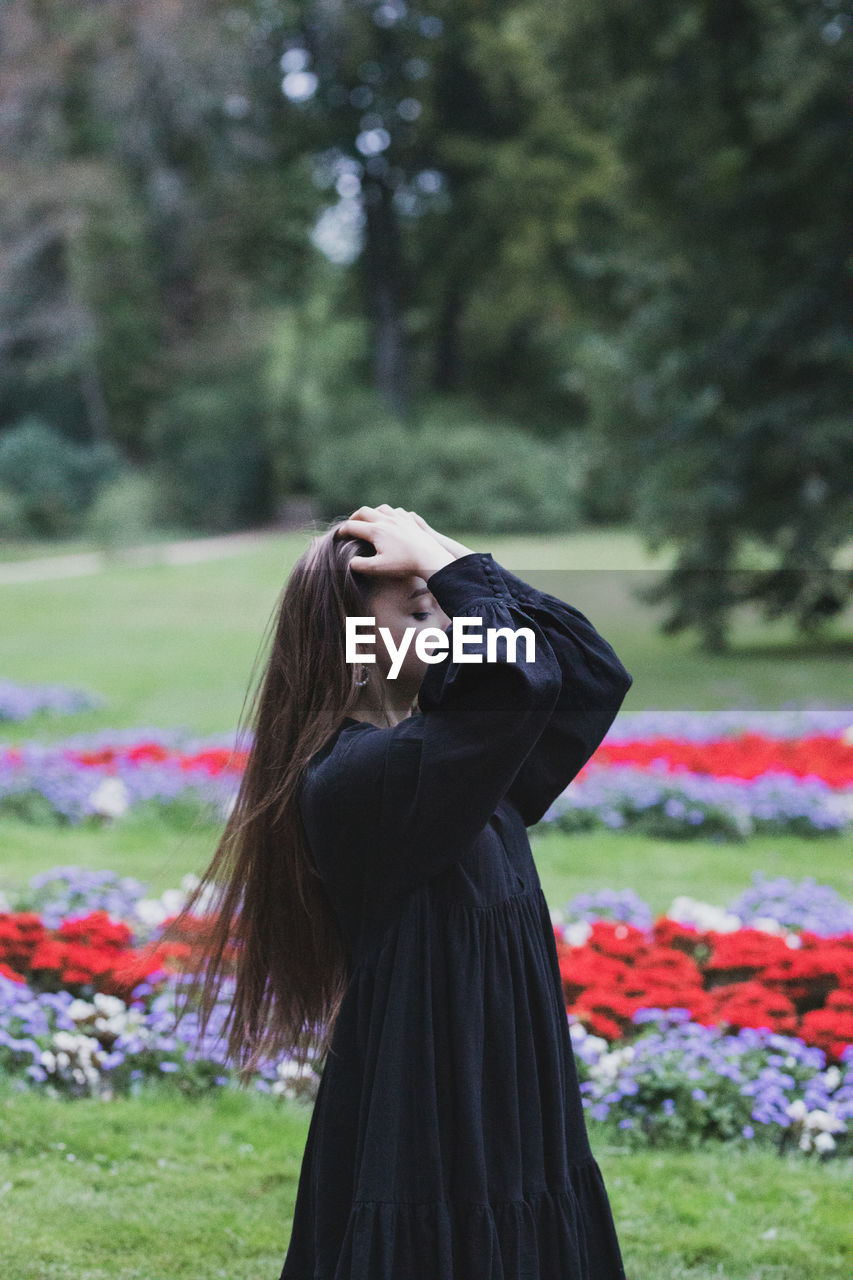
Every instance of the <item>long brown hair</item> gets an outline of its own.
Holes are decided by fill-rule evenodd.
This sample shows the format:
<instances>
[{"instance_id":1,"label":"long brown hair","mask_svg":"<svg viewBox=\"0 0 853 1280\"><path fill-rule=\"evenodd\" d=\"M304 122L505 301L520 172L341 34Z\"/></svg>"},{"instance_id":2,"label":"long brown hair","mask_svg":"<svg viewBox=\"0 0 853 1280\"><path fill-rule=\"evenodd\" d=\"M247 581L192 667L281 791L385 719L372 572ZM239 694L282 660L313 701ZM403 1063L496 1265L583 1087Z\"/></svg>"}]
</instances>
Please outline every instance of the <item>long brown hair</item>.
<instances>
[{"instance_id":1,"label":"long brown hair","mask_svg":"<svg viewBox=\"0 0 853 1280\"><path fill-rule=\"evenodd\" d=\"M369 673L370 688L385 713L385 683L376 664L352 664L345 661L345 616L372 616L370 602L376 577L366 578L348 567L354 554L375 555L373 544L350 536L336 538L337 521L313 539L296 563L274 609L275 629L265 669L241 715L238 738L251 723L253 740L234 804L210 863L178 915L167 927L156 945L197 936L185 973L179 1023L190 1006L198 1012L199 1038L204 1036L226 973L236 977L234 996L220 1032L227 1036L226 1057L237 1067L240 1084L246 1084L264 1059L328 1053L335 1019L348 983L343 944L329 898L309 858L308 844L298 807L298 792L307 764L358 702L361 671ZM203 899L206 904L202 918L192 908Z\"/></svg>"}]
</instances>

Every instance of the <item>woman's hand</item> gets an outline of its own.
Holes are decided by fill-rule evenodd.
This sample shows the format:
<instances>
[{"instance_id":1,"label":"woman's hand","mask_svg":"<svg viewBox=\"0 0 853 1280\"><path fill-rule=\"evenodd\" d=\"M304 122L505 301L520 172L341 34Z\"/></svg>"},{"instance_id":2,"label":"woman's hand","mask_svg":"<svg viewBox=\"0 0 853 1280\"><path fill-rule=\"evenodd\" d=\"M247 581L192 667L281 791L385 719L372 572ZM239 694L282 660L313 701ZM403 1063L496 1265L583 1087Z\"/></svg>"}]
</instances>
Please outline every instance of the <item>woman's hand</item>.
<instances>
[{"instance_id":1,"label":"woman's hand","mask_svg":"<svg viewBox=\"0 0 853 1280\"><path fill-rule=\"evenodd\" d=\"M413 511L409 513L421 527L430 533L445 547L457 558L469 554L473 554L472 549L440 533L434 529L418 514Z\"/></svg>"},{"instance_id":2,"label":"woman's hand","mask_svg":"<svg viewBox=\"0 0 853 1280\"><path fill-rule=\"evenodd\" d=\"M386 503L377 508L362 506L338 526L334 536L350 536L370 541L377 552L373 557L354 555L349 562L351 569L370 575L392 574L416 574L426 579L439 569L457 558L457 554L449 549L419 517L400 508L393 509Z\"/></svg>"},{"instance_id":3,"label":"woman's hand","mask_svg":"<svg viewBox=\"0 0 853 1280\"><path fill-rule=\"evenodd\" d=\"M402 508L392 508L387 504L379 504L375 510L389 512L395 511L400 514L407 514L412 517L419 526L430 534L456 558L473 553L472 549L457 541L442 534L429 525L424 518L414 511L407 511Z\"/></svg>"}]
</instances>

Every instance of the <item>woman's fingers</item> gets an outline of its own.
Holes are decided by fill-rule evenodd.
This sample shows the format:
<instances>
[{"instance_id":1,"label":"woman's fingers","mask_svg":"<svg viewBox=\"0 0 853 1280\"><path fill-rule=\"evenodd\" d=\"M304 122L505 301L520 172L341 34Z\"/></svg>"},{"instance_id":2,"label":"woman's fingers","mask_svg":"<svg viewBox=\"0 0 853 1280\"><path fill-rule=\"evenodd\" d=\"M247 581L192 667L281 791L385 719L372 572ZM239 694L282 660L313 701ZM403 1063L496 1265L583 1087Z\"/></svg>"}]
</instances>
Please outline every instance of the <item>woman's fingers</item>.
<instances>
[{"instance_id":1,"label":"woman's fingers","mask_svg":"<svg viewBox=\"0 0 853 1280\"><path fill-rule=\"evenodd\" d=\"M385 503L381 506L376 508L370 506L364 505L360 507L351 515L350 519L376 519L376 517L385 514L390 513L391 509Z\"/></svg>"},{"instance_id":2,"label":"woman's fingers","mask_svg":"<svg viewBox=\"0 0 853 1280\"><path fill-rule=\"evenodd\" d=\"M373 542L377 530L364 520L360 520L356 522L355 517L349 519L341 522L336 529L336 536L347 534L355 537L364 539Z\"/></svg>"},{"instance_id":3,"label":"woman's fingers","mask_svg":"<svg viewBox=\"0 0 853 1280\"><path fill-rule=\"evenodd\" d=\"M349 561L349 568L366 574L385 572L385 566L381 563L377 564L378 556L374 557L367 557L358 555L354 555Z\"/></svg>"},{"instance_id":4,"label":"woman's fingers","mask_svg":"<svg viewBox=\"0 0 853 1280\"><path fill-rule=\"evenodd\" d=\"M419 573L434 560L435 532L415 513L383 503L376 507L364 505L356 510L350 518L339 523L335 534L366 540L374 546L376 554L372 556L356 555L349 560L349 567L358 572L368 574L387 574Z\"/></svg>"}]
</instances>

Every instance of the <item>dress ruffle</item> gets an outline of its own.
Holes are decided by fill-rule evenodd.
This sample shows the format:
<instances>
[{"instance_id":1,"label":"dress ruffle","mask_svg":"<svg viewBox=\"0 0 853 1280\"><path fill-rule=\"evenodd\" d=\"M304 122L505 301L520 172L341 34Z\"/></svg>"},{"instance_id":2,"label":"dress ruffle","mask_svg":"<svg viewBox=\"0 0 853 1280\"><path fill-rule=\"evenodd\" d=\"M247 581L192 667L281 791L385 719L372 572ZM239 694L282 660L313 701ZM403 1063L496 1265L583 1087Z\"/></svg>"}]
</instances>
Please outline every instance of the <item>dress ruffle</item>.
<instances>
[{"instance_id":1,"label":"dress ruffle","mask_svg":"<svg viewBox=\"0 0 853 1280\"><path fill-rule=\"evenodd\" d=\"M475 1275L483 1280L626 1280L600 1167L592 1156L573 1167L563 1189L546 1190L522 1200L492 1203L356 1201L352 1207L335 1271L310 1273L285 1269L280 1280L466 1280Z\"/></svg>"},{"instance_id":2,"label":"dress ruffle","mask_svg":"<svg viewBox=\"0 0 853 1280\"><path fill-rule=\"evenodd\" d=\"M494 1280L624 1280L624 1271L603 1178L588 1145L546 900L539 885L486 907L442 900L434 885L431 893L414 894L400 920L353 978L324 1070L309 1137L312 1158L282 1280ZM339 1161L353 1172L343 1233L332 1238L321 1229L325 1212L335 1221L329 1193ZM305 1270L309 1258L326 1270Z\"/></svg>"},{"instance_id":3,"label":"dress ruffle","mask_svg":"<svg viewBox=\"0 0 853 1280\"><path fill-rule=\"evenodd\" d=\"M600 1169L593 1157L573 1167L563 1189L542 1191L527 1199L495 1203L429 1203L355 1202L350 1216L337 1269L327 1277L303 1277L299 1280L466 1280L475 1275L483 1280L625 1280Z\"/></svg>"}]
</instances>

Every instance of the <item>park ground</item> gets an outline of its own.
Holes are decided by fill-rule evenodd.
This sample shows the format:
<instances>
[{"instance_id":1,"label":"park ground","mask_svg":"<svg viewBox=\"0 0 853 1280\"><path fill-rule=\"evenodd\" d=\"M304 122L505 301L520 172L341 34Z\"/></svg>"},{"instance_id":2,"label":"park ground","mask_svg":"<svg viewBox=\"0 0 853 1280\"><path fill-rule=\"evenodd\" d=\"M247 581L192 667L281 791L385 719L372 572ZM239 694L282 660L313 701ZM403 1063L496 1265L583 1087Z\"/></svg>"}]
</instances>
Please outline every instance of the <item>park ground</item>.
<instances>
[{"instance_id":1,"label":"park ground","mask_svg":"<svg viewBox=\"0 0 853 1280\"><path fill-rule=\"evenodd\" d=\"M136 1097L104 1102L19 1095L0 1081L0 1243L7 1280L273 1280L282 1264L310 1110L303 1103L229 1091L195 1100L152 1086ZM22 683L60 682L98 690L109 702L66 723L45 718L4 726L4 741L51 740L95 728L182 727L199 736L235 728L252 668L277 598L304 537L286 534L246 542L232 554L182 563L155 559L106 563L81 576L36 579L0 585L0 672ZM630 1280L841 1280L853 1272L850 1162L711 1147L696 1151L658 1149L631 1153L593 1123L589 1132L608 1187ZM520 575L559 571L565 597L589 615L635 678L624 709L837 705L849 701L853 630L839 621L821 642L802 643L785 623L766 624L746 610L736 618L729 655L701 655L690 636L663 638L654 629L659 614L636 601L631 590L659 570L628 532L474 543ZM722 905L747 885L753 871L818 879L853 899L853 861L848 838L759 837L734 845L655 840L620 832L573 834L533 832L533 848L546 897L555 909L583 890L632 887L658 912L681 893ZM9 820L0 823L0 890L21 885L38 872L62 863L112 869L147 880L156 894L205 867L214 847L214 828L132 817L102 829L43 828ZM13 547L0 561L20 561Z\"/></svg>"}]
</instances>

